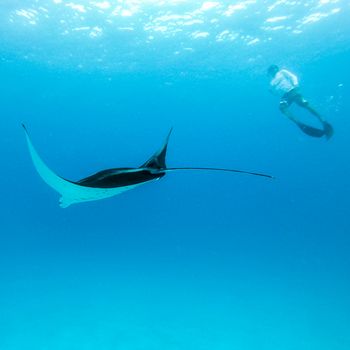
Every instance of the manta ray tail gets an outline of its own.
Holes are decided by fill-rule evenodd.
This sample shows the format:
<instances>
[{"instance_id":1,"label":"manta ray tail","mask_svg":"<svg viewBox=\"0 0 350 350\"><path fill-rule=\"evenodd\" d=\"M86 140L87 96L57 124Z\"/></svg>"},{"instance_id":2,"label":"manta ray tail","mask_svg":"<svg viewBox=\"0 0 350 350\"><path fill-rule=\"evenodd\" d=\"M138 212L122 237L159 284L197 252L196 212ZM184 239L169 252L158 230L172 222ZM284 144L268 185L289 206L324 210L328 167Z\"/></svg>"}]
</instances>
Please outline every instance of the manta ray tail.
<instances>
[{"instance_id":1,"label":"manta ray tail","mask_svg":"<svg viewBox=\"0 0 350 350\"><path fill-rule=\"evenodd\" d=\"M144 168L153 169L157 172L162 172L166 173L168 172L189 170L191 171L195 170L206 171L215 171L236 173L240 173L257 176L265 177L270 178L274 178L273 176L265 174L235 169L220 168L206 167L176 167L168 168L166 165L166 154L168 143L172 130L171 128L165 141L162 147L151 157L139 168Z\"/></svg>"},{"instance_id":2,"label":"manta ray tail","mask_svg":"<svg viewBox=\"0 0 350 350\"><path fill-rule=\"evenodd\" d=\"M166 156L167 148L169 140L172 130L172 128L171 128L168 134L162 147L151 157L142 165L141 164L140 168L149 168L157 170L165 170L166 168Z\"/></svg>"},{"instance_id":3,"label":"manta ray tail","mask_svg":"<svg viewBox=\"0 0 350 350\"><path fill-rule=\"evenodd\" d=\"M164 171L166 172L179 171L188 170L193 171L197 170L202 171L217 171L222 172L239 173L251 175L256 176L264 177L272 179L274 179L274 176L266 174L242 170L234 169L223 168L205 167L177 167L175 168L168 168Z\"/></svg>"}]
</instances>

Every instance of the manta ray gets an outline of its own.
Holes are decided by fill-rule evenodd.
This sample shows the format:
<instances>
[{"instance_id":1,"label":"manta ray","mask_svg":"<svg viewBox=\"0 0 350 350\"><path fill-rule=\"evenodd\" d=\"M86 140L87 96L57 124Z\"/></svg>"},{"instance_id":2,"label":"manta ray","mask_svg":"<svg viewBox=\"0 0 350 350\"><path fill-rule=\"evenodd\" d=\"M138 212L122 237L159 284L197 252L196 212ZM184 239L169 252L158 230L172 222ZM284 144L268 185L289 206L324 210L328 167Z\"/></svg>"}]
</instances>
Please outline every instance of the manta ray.
<instances>
[{"instance_id":1,"label":"manta ray","mask_svg":"<svg viewBox=\"0 0 350 350\"><path fill-rule=\"evenodd\" d=\"M273 177L265 174L233 169L197 167L168 168L166 165L166 154L169 139L172 129L169 132L162 147L155 153L143 164L136 168L115 168L103 170L77 181L68 180L58 175L45 164L34 147L27 130L26 126L22 124L24 129L29 150L35 169L43 180L48 185L61 195L59 203L62 208L66 208L73 204L90 201L98 200L115 196L136 187L149 182L158 180L166 175L166 173L174 171L187 170L219 171L241 173L270 178Z\"/></svg>"}]
</instances>

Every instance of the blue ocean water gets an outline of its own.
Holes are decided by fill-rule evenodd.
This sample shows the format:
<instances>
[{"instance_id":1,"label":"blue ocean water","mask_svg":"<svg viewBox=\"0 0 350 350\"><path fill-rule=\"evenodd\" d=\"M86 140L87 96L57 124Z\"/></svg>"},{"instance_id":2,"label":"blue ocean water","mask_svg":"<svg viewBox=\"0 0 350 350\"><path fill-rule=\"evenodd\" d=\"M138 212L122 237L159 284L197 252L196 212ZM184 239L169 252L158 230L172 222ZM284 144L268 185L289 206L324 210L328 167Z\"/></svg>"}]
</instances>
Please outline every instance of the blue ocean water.
<instances>
[{"instance_id":1,"label":"blue ocean water","mask_svg":"<svg viewBox=\"0 0 350 350\"><path fill-rule=\"evenodd\" d=\"M349 211L350 185L349 139L350 47L349 23L350 3L344 0L275 1L271 0L223 1L138 0L106 1L23 0L0 2L0 17L1 160L0 281L0 350L178 349L343 350L350 348ZM27 148L21 122L25 123L40 154L50 167L66 178L76 180L106 168L140 166L161 146L169 130L173 127L168 149L167 166L223 167L262 172L276 176L274 180L239 174L200 172L178 172L110 199L73 205L65 210L58 206L58 195L43 182L34 169ZM334 136L328 141L307 136L279 112L278 97L270 95L266 68L273 63L291 70L300 77L301 91L335 128ZM298 107L293 111L312 124L312 118Z\"/></svg>"}]
</instances>

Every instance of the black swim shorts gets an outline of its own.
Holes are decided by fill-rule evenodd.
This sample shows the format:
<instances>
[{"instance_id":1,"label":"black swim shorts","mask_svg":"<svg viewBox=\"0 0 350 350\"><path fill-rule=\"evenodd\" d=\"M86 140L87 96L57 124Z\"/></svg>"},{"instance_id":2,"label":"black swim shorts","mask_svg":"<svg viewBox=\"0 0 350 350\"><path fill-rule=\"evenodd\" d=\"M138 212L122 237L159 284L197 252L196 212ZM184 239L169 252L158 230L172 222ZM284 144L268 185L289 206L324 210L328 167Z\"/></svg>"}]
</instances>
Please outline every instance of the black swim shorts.
<instances>
[{"instance_id":1,"label":"black swim shorts","mask_svg":"<svg viewBox=\"0 0 350 350\"><path fill-rule=\"evenodd\" d=\"M280 108L284 108L288 107L293 103L297 103L298 105L305 106L309 103L308 102L301 94L298 88L295 88L291 90L283 95L280 101Z\"/></svg>"}]
</instances>

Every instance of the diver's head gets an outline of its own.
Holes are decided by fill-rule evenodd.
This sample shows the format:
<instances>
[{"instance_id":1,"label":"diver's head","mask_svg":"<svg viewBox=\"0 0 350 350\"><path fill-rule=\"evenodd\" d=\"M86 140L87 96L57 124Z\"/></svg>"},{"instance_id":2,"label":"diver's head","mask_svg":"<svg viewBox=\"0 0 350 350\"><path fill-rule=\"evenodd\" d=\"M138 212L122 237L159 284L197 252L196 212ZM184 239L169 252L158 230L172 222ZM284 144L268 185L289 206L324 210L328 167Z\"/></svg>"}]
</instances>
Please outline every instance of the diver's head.
<instances>
[{"instance_id":1,"label":"diver's head","mask_svg":"<svg viewBox=\"0 0 350 350\"><path fill-rule=\"evenodd\" d=\"M271 77L273 78L279 70L279 67L277 65L273 64L272 66L271 64L267 71L267 74Z\"/></svg>"}]
</instances>

